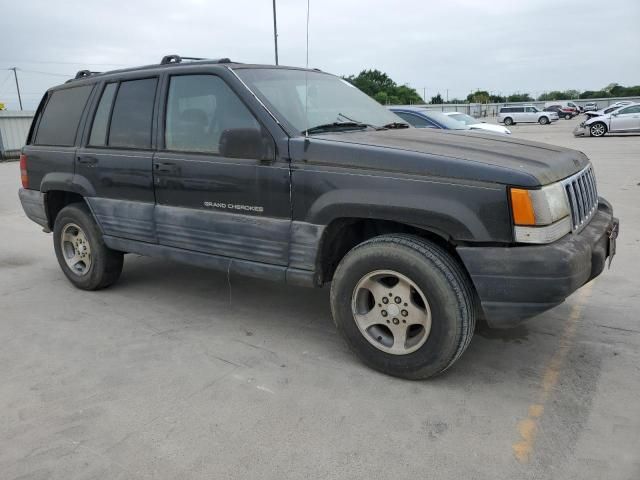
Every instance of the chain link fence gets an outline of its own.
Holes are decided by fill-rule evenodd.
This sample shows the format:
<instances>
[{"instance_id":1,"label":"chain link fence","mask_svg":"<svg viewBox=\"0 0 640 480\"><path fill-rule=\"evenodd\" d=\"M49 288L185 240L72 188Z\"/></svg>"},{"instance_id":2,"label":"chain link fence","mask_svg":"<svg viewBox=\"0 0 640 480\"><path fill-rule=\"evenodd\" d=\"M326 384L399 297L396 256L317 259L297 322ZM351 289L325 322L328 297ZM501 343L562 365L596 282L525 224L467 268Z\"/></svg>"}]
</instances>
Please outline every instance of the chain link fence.
<instances>
[{"instance_id":1,"label":"chain link fence","mask_svg":"<svg viewBox=\"0 0 640 480\"><path fill-rule=\"evenodd\" d=\"M406 107L416 107L445 112L451 112L455 111L467 114L476 118L491 117L497 116L500 108L506 106L512 106L533 105L537 107L541 110L545 108L545 104L550 104L554 101L532 101L530 102L519 102L489 103L483 104L479 103L447 104L439 104L403 105ZM612 97L610 98L584 99L578 100L569 100L579 106L583 106L588 103L596 103L599 110L619 101L630 101L640 103L640 97ZM394 105L399 107L401 105Z\"/></svg>"}]
</instances>

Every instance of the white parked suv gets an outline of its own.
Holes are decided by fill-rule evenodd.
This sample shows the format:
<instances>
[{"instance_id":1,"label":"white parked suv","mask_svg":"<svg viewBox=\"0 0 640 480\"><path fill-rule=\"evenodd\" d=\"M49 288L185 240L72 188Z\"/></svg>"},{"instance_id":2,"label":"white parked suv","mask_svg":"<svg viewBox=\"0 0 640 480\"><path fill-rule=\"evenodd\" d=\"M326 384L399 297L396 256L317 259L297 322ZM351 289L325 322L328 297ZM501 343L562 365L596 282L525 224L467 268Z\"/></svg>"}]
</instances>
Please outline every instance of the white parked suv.
<instances>
[{"instance_id":1,"label":"white parked suv","mask_svg":"<svg viewBox=\"0 0 640 480\"><path fill-rule=\"evenodd\" d=\"M542 111L532 105L525 105L523 106L519 106L501 107L497 118L498 122L503 123L508 126L518 123L538 123L542 125L545 125L558 120L560 116L555 112Z\"/></svg>"}]
</instances>

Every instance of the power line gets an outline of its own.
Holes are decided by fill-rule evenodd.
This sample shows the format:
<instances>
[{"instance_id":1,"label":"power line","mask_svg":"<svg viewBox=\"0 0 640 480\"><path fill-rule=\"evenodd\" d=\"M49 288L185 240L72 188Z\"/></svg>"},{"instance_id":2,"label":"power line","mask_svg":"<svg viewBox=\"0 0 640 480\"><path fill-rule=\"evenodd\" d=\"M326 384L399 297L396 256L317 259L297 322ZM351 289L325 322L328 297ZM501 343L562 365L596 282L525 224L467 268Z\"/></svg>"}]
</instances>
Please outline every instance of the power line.
<instances>
[{"instance_id":1,"label":"power line","mask_svg":"<svg viewBox=\"0 0 640 480\"><path fill-rule=\"evenodd\" d=\"M10 71L0 85L0 92L2 92L2 88L7 81L10 77L11 76L11 72Z\"/></svg>"},{"instance_id":2,"label":"power line","mask_svg":"<svg viewBox=\"0 0 640 480\"><path fill-rule=\"evenodd\" d=\"M0 61L11 63L37 64L47 64L70 65L81 65L104 66L125 67L129 65L120 64L102 63L78 62L45 61L43 60L26 60L6 59L2 58Z\"/></svg>"},{"instance_id":3,"label":"power line","mask_svg":"<svg viewBox=\"0 0 640 480\"><path fill-rule=\"evenodd\" d=\"M21 71L21 72L32 73L40 74L45 75L63 77L68 78L74 76L71 74L66 74L50 72L39 71L35 70L21 69L16 69ZM7 69L8 70L13 70L17 68L16 67L12 67Z\"/></svg>"}]
</instances>

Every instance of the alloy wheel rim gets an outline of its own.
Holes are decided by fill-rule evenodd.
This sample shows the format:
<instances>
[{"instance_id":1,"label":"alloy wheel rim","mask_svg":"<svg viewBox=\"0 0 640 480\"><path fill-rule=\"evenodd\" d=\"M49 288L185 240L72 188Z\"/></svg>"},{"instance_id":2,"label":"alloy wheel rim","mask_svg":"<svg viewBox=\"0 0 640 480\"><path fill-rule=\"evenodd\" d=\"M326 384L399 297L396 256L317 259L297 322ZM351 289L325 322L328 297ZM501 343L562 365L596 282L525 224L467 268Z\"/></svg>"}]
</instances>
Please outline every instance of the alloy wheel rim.
<instances>
[{"instance_id":1,"label":"alloy wheel rim","mask_svg":"<svg viewBox=\"0 0 640 480\"><path fill-rule=\"evenodd\" d=\"M404 355L414 352L424 345L430 334L432 321L430 306L422 290L409 278L393 270L378 270L369 273L362 277L354 289L352 297L352 312L356 325L367 341L381 351L395 355Z\"/></svg>"},{"instance_id":2,"label":"alloy wheel rim","mask_svg":"<svg viewBox=\"0 0 640 480\"><path fill-rule=\"evenodd\" d=\"M604 132L604 128L602 125L598 124L591 127L591 133L595 136L599 136L603 134Z\"/></svg>"},{"instance_id":3,"label":"alloy wheel rim","mask_svg":"<svg viewBox=\"0 0 640 480\"><path fill-rule=\"evenodd\" d=\"M80 276L86 275L90 269L92 262L90 245L84 232L76 223L69 223L63 227L60 240L61 244L61 249L65 262L71 271Z\"/></svg>"}]
</instances>

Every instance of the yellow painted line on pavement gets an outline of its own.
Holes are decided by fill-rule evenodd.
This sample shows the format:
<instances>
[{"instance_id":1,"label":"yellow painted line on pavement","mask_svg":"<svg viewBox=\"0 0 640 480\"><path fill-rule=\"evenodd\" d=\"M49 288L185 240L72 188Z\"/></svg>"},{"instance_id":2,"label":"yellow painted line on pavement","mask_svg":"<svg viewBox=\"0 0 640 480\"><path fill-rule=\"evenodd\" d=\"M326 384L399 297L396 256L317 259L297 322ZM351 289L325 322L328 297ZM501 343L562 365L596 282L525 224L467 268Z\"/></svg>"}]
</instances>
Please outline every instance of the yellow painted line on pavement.
<instances>
[{"instance_id":1,"label":"yellow painted line on pavement","mask_svg":"<svg viewBox=\"0 0 640 480\"><path fill-rule=\"evenodd\" d=\"M571 309L570 314L561 337L558 348L545 368L540 385L537 403L529 404L527 417L517 423L517 428L520 437L519 441L512 445L513 453L517 461L523 464L529 463L533 455L538 429L539 422L544 412L544 406L559 380L561 369L574 338L583 308L591 293L594 282L590 282L576 293L577 301Z\"/></svg>"}]
</instances>

